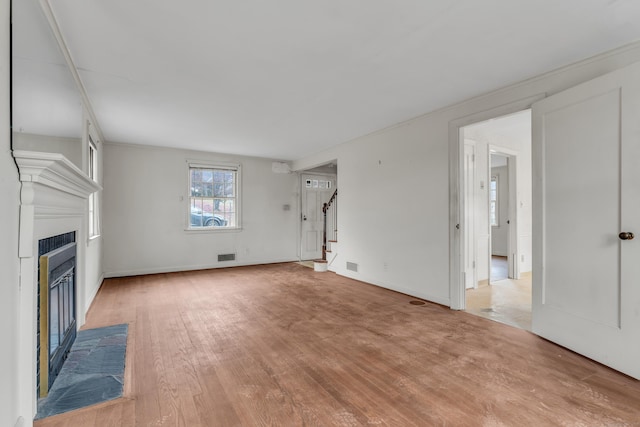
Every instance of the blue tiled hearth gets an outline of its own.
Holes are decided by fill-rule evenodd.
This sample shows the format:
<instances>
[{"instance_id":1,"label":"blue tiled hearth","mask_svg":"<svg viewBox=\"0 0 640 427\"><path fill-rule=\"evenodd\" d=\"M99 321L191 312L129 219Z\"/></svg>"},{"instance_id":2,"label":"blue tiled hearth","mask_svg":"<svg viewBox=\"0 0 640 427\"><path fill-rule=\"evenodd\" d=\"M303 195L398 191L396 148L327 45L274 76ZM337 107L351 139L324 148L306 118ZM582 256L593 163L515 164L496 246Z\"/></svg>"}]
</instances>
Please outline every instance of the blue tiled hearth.
<instances>
[{"instance_id":1,"label":"blue tiled hearth","mask_svg":"<svg viewBox=\"0 0 640 427\"><path fill-rule=\"evenodd\" d=\"M42 418L80 408L116 398L122 396L125 357L128 325L124 324L101 328L79 331L77 337L65 362L47 397L42 399L38 403L38 412L36 419Z\"/></svg>"}]
</instances>

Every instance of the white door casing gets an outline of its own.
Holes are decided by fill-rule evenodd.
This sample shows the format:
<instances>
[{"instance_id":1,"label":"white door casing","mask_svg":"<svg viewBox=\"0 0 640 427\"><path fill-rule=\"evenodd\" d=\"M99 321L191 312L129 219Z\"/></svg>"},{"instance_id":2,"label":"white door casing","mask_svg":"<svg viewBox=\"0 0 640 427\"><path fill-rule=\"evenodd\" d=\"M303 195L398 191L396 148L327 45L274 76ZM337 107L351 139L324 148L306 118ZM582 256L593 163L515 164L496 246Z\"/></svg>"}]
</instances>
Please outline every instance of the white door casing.
<instances>
[{"instance_id":1,"label":"white door casing","mask_svg":"<svg viewBox=\"0 0 640 427\"><path fill-rule=\"evenodd\" d=\"M335 184L336 180L335 176L302 174L301 209L301 260L318 259L322 257L323 217L322 211L323 203L328 202L335 189Z\"/></svg>"},{"instance_id":2,"label":"white door casing","mask_svg":"<svg viewBox=\"0 0 640 427\"><path fill-rule=\"evenodd\" d=\"M533 286L532 329L534 333L636 378L640 378L640 169L637 165L640 157L640 63L636 63L547 98L533 105ZM638 237L634 240L619 240L619 232L634 232Z\"/></svg>"},{"instance_id":3,"label":"white door casing","mask_svg":"<svg viewBox=\"0 0 640 427\"><path fill-rule=\"evenodd\" d=\"M462 230L464 238L464 257L463 264L464 265L465 289L477 288L476 267L476 244L477 240L475 226L476 207L475 202L476 182L475 177L476 173L475 162L475 144L465 140L464 149L464 221Z\"/></svg>"}]
</instances>

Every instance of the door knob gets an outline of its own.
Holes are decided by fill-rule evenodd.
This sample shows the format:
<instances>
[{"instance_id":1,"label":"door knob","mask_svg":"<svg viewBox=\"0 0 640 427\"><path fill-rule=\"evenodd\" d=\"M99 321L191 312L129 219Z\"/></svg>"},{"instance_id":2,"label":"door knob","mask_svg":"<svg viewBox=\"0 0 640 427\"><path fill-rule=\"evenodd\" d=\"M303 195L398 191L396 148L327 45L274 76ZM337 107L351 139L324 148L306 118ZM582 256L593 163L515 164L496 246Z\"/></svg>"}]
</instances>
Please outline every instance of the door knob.
<instances>
[{"instance_id":1,"label":"door knob","mask_svg":"<svg viewBox=\"0 0 640 427\"><path fill-rule=\"evenodd\" d=\"M634 237L634 233L630 232L621 232L618 237L622 240L632 240Z\"/></svg>"}]
</instances>

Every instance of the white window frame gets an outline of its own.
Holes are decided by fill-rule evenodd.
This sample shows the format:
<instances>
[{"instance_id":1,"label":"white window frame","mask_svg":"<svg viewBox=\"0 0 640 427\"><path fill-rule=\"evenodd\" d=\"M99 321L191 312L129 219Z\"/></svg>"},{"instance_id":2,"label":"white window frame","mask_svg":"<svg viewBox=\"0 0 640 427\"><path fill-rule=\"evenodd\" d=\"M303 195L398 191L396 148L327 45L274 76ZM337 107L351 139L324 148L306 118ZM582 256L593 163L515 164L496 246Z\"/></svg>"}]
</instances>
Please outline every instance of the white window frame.
<instances>
[{"instance_id":1,"label":"white window frame","mask_svg":"<svg viewBox=\"0 0 640 427\"><path fill-rule=\"evenodd\" d=\"M196 160L187 160L186 183L186 193L184 209L185 213L185 231L192 233L212 233L241 231L242 227L242 165L238 163L221 162ZM225 171L235 171L235 226L210 227L198 226L191 226L191 169L198 168Z\"/></svg>"},{"instance_id":2,"label":"white window frame","mask_svg":"<svg viewBox=\"0 0 640 427\"><path fill-rule=\"evenodd\" d=\"M88 237L90 240L100 236L99 207L99 199L98 192L94 192L89 195L88 202ZM97 146L92 137L89 133L88 144L87 158L88 175L94 182L99 183L99 152Z\"/></svg>"},{"instance_id":3,"label":"white window frame","mask_svg":"<svg viewBox=\"0 0 640 427\"><path fill-rule=\"evenodd\" d=\"M498 175L491 175L490 179L489 192L489 219L491 227L499 227L500 225L499 198L499 194L500 184ZM492 199L491 194L491 185L494 181L496 183L495 188L496 186L495 195L495 199ZM494 216L492 219L491 212L491 204L494 203L495 205L494 212Z\"/></svg>"}]
</instances>

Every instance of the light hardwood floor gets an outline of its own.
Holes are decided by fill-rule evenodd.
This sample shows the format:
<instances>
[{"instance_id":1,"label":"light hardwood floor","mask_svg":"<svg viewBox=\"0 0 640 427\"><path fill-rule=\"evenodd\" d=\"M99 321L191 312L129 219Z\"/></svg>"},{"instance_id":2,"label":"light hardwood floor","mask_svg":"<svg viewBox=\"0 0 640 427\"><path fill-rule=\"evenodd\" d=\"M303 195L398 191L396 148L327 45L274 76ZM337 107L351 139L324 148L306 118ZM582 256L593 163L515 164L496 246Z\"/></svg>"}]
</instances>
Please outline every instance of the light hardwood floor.
<instances>
[{"instance_id":1,"label":"light hardwood floor","mask_svg":"<svg viewBox=\"0 0 640 427\"><path fill-rule=\"evenodd\" d=\"M640 425L640 383L535 336L526 331L433 304L411 305L414 298L291 263L284 264L114 279L106 280L89 313L86 328L122 323L130 323L125 378L125 398L36 422L36 426L349 426L372 425L403 426L553 426Z\"/></svg>"},{"instance_id":2,"label":"light hardwood floor","mask_svg":"<svg viewBox=\"0 0 640 427\"><path fill-rule=\"evenodd\" d=\"M493 282L489 285L485 283L477 288L466 290L466 311L472 314L527 330L531 330L532 284L532 279L530 275L519 280L505 279Z\"/></svg>"}]
</instances>

